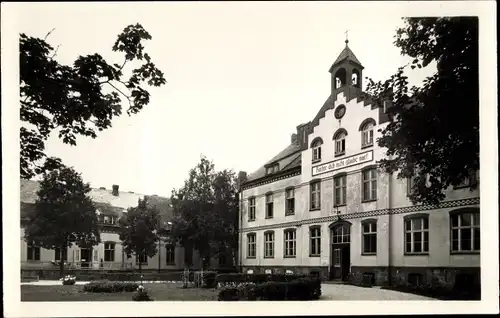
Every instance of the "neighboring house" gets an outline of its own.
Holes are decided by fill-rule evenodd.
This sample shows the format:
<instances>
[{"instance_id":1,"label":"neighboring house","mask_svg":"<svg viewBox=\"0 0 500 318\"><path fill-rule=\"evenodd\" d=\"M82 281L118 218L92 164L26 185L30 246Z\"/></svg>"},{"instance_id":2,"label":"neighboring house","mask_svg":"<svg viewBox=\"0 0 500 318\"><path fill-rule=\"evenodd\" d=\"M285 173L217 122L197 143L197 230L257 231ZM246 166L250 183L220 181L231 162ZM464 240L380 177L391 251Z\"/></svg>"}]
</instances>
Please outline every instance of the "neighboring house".
<instances>
[{"instance_id":1,"label":"neighboring house","mask_svg":"<svg viewBox=\"0 0 500 318\"><path fill-rule=\"evenodd\" d=\"M379 170L375 163L386 155L385 150L379 147L376 142L382 128L388 124L387 102L381 108L371 104L369 96L362 91L362 65L347 45L331 67L331 94L313 120L297 127L297 133L292 135L290 145L247 178L241 186L240 197L240 248L239 263L244 271L263 272L292 272L315 273L329 279L346 279L349 274L371 274L375 283L380 284L398 280L418 284L435 279L452 285L457 278L479 280L480 256L479 189L470 192L468 185L472 182L478 182L478 173L464 181L463 188L448 189L445 201L437 206L413 205L408 198L408 188L412 181L397 179L396 174L389 175Z\"/></svg>"},{"instance_id":2,"label":"neighboring house","mask_svg":"<svg viewBox=\"0 0 500 318\"><path fill-rule=\"evenodd\" d=\"M128 208L137 206L139 199L144 199L145 195L129 192L119 191L118 185L113 185L111 190L104 188L92 189L89 194L97 209L101 235L101 243L91 249L83 248L74 245L67 250L64 257L68 268L83 269L103 269L114 270L138 268L140 261L143 269L155 269L174 270L184 268L187 261L191 258L193 268L199 268L201 264L199 254L195 252L188 256L181 246L161 241L157 254L151 258L133 255L129 258L125 255L117 232L118 226L118 220ZM57 263L60 259L58 250L49 250L38 247L29 246L24 238L24 228L27 216L33 213L39 187L39 182L30 180L21 179L21 269L58 269ZM160 215L160 222L165 224L172 219L173 214L169 199L155 195L151 195L146 197L149 205L156 206ZM211 262L211 268L229 265L214 258Z\"/></svg>"}]
</instances>

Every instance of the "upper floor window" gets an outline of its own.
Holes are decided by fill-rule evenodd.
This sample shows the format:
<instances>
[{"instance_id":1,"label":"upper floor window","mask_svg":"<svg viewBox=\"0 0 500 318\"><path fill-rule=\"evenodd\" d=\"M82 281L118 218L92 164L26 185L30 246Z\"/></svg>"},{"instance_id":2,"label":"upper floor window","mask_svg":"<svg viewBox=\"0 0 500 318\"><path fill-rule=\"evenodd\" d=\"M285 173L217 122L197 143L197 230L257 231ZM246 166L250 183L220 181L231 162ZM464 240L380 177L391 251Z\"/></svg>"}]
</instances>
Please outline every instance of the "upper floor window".
<instances>
[{"instance_id":1,"label":"upper floor window","mask_svg":"<svg viewBox=\"0 0 500 318\"><path fill-rule=\"evenodd\" d=\"M362 224L362 253L365 254L376 254L377 250L377 224L375 220L370 220L368 221L363 221Z\"/></svg>"},{"instance_id":2,"label":"upper floor window","mask_svg":"<svg viewBox=\"0 0 500 318\"><path fill-rule=\"evenodd\" d=\"M456 188L470 187L477 184L478 180L479 172L477 171L473 171L469 173L469 174L460 184L455 187Z\"/></svg>"},{"instance_id":3,"label":"upper floor window","mask_svg":"<svg viewBox=\"0 0 500 318\"><path fill-rule=\"evenodd\" d=\"M271 174L275 173L279 171L279 164L274 164L272 165L271 165L267 167L266 168L266 174Z\"/></svg>"},{"instance_id":4,"label":"upper floor window","mask_svg":"<svg viewBox=\"0 0 500 318\"><path fill-rule=\"evenodd\" d=\"M115 260L115 243L111 242L108 242L104 244L104 261L109 262L114 262Z\"/></svg>"},{"instance_id":5,"label":"upper floor window","mask_svg":"<svg viewBox=\"0 0 500 318\"><path fill-rule=\"evenodd\" d=\"M273 207L273 195L274 194L270 193L266 195L266 218L273 218L274 214Z\"/></svg>"},{"instance_id":6,"label":"upper floor window","mask_svg":"<svg viewBox=\"0 0 500 318\"><path fill-rule=\"evenodd\" d=\"M321 189L321 181L315 181L310 184L310 200L311 210L313 210L320 209L321 193L320 195Z\"/></svg>"},{"instance_id":7,"label":"upper floor window","mask_svg":"<svg viewBox=\"0 0 500 318\"><path fill-rule=\"evenodd\" d=\"M405 254L415 254L422 253L427 254L429 251L429 224L428 215L423 215L421 216L418 215L406 217L404 221L405 227Z\"/></svg>"},{"instance_id":8,"label":"upper floor window","mask_svg":"<svg viewBox=\"0 0 500 318\"><path fill-rule=\"evenodd\" d=\"M264 257L267 258L273 258L274 256L274 248L275 236L273 231L269 231L264 233Z\"/></svg>"},{"instance_id":9,"label":"upper floor window","mask_svg":"<svg viewBox=\"0 0 500 318\"><path fill-rule=\"evenodd\" d=\"M362 147L366 147L371 146L373 145L374 127L374 125L372 121L369 121L363 125L361 132L362 136Z\"/></svg>"},{"instance_id":10,"label":"upper floor window","mask_svg":"<svg viewBox=\"0 0 500 318\"><path fill-rule=\"evenodd\" d=\"M251 221L255 220L256 216L256 208L255 197L253 197L248 199L248 220Z\"/></svg>"},{"instance_id":11,"label":"upper floor window","mask_svg":"<svg viewBox=\"0 0 500 318\"><path fill-rule=\"evenodd\" d=\"M256 256L256 234L254 233L249 233L247 236L247 258L255 258Z\"/></svg>"},{"instance_id":12,"label":"upper floor window","mask_svg":"<svg viewBox=\"0 0 500 318\"><path fill-rule=\"evenodd\" d=\"M321 253L321 228L317 226L310 228L310 256L319 256Z\"/></svg>"},{"instance_id":13,"label":"upper floor window","mask_svg":"<svg viewBox=\"0 0 500 318\"><path fill-rule=\"evenodd\" d=\"M362 180L363 186L362 184L363 192L363 201L377 200L377 172L375 168L369 168L371 169L363 170L362 173Z\"/></svg>"},{"instance_id":14,"label":"upper floor window","mask_svg":"<svg viewBox=\"0 0 500 318\"><path fill-rule=\"evenodd\" d=\"M312 144L312 160L313 162L320 161L321 159L321 147L323 143L321 139L319 138L315 140L314 140Z\"/></svg>"},{"instance_id":15,"label":"upper floor window","mask_svg":"<svg viewBox=\"0 0 500 318\"><path fill-rule=\"evenodd\" d=\"M345 154L345 148L346 144L345 140L346 136L346 133L342 131L343 132L339 132L335 137L335 155L341 155Z\"/></svg>"},{"instance_id":16,"label":"upper floor window","mask_svg":"<svg viewBox=\"0 0 500 318\"><path fill-rule=\"evenodd\" d=\"M287 257L295 257L296 255L296 231L292 229L289 229L284 231L284 256Z\"/></svg>"},{"instance_id":17,"label":"upper floor window","mask_svg":"<svg viewBox=\"0 0 500 318\"><path fill-rule=\"evenodd\" d=\"M116 222L116 220L114 216L104 215L103 218L103 223L106 224L115 224Z\"/></svg>"},{"instance_id":18,"label":"upper floor window","mask_svg":"<svg viewBox=\"0 0 500 318\"><path fill-rule=\"evenodd\" d=\"M480 251L480 220L479 209L464 209L460 211L452 211L450 215L451 223L451 252L476 252Z\"/></svg>"},{"instance_id":19,"label":"upper floor window","mask_svg":"<svg viewBox=\"0 0 500 318\"><path fill-rule=\"evenodd\" d=\"M295 193L294 188L290 188L286 190L286 201L285 206L286 204L285 211L285 215L293 215L295 210Z\"/></svg>"},{"instance_id":20,"label":"upper floor window","mask_svg":"<svg viewBox=\"0 0 500 318\"><path fill-rule=\"evenodd\" d=\"M337 206L345 205L346 203L346 175L342 175L340 176L334 177L334 204Z\"/></svg>"},{"instance_id":21,"label":"upper floor window","mask_svg":"<svg viewBox=\"0 0 500 318\"><path fill-rule=\"evenodd\" d=\"M27 249L27 260L38 261L40 261L40 247L34 246L30 244Z\"/></svg>"}]
</instances>

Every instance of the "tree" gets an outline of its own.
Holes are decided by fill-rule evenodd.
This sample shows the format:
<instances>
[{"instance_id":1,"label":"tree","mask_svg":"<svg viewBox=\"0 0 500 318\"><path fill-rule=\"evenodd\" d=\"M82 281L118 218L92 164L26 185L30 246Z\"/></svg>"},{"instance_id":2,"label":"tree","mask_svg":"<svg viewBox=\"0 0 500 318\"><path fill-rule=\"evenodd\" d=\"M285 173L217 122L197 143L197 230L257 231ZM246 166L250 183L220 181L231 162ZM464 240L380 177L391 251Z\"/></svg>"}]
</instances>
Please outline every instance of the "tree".
<instances>
[{"instance_id":1,"label":"tree","mask_svg":"<svg viewBox=\"0 0 500 318\"><path fill-rule=\"evenodd\" d=\"M213 254L218 254L228 249L234 250L238 245L238 202L235 177L232 171L225 170L219 172L215 171L213 163L202 156L200 162L190 172L189 177L185 182L183 187L177 190L173 190L171 199L175 216L173 221L171 234L174 239L187 249L188 253L194 248L199 251L202 258L204 267Z\"/></svg>"},{"instance_id":2,"label":"tree","mask_svg":"<svg viewBox=\"0 0 500 318\"><path fill-rule=\"evenodd\" d=\"M43 176L35 205L34 214L28 218L28 223L25 229L25 240L30 244L48 249L60 248L60 273L62 277L64 270L64 257L68 248L75 244L81 247L97 245L100 239L96 209L92 201L87 195L91 190L89 185L84 183L80 174L72 168L62 166L61 168L53 170Z\"/></svg>"},{"instance_id":3,"label":"tree","mask_svg":"<svg viewBox=\"0 0 500 318\"><path fill-rule=\"evenodd\" d=\"M396 30L395 45L401 49L401 53L412 58L411 69L427 67L432 61L436 63L436 72L425 80L422 87L408 87L408 78L403 74L408 65L400 68L389 80L376 82L370 79L367 88L367 93L372 96L375 103L380 105L383 100L390 100L392 105L388 110L390 120L387 126L380 131L382 135L377 141L379 146L387 148L388 157L380 161L381 168L390 173L398 171L397 178L414 178L410 198L415 203L436 204L445 198L444 190L451 186L458 185L479 169L479 90L478 67L478 17L451 17L449 18L405 18L405 26ZM471 183L470 190L475 189L475 183Z\"/></svg>"},{"instance_id":4,"label":"tree","mask_svg":"<svg viewBox=\"0 0 500 318\"><path fill-rule=\"evenodd\" d=\"M158 213L155 207L148 205L147 200L147 196L142 200L139 199L137 207L129 208L126 214L119 219L119 237L122 242L125 254L129 257L134 254L138 257L144 256L153 257L157 252L157 243L159 239L157 233L159 217ZM142 265L139 260L139 271L142 271Z\"/></svg>"},{"instance_id":5,"label":"tree","mask_svg":"<svg viewBox=\"0 0 500 318\"><path fill-rule=\"evenodd\" d=\"M136 114L150 101L150 93L145 89L145 85L158 87L166 83L163 74L155 65L148 54L144 52L143 41L153 38L140 24L128 25L118 37L112 48L113 52L123 52L124 57L120 64L110 64L98 53L78 57L72 65L60 64L55 58L58 51L46 42L47 36L43 39L28 36L24 33L20 34L20 99L21 105L20 116L22 123L20 130L21 144L21 177L28 179L45 171L45 142L53 131L58 131L58 136L65 144L76 145L77 135L96 138L98 132L111 127L113 119L122 114L122 101L128 102L127 115ZM123 72L128 66L132 66L131 75L126 77ZM61 163L52 160L48 166Z\"/></svg>"}]
</instances>

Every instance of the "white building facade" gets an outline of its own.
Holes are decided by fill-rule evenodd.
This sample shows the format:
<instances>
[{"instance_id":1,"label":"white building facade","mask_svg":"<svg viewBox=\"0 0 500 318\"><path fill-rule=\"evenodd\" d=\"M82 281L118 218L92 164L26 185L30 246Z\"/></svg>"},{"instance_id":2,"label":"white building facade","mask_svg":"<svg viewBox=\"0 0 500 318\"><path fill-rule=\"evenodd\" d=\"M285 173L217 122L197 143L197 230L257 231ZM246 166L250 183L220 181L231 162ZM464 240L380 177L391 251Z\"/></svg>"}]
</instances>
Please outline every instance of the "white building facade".
<instances>
[{"instance_id":1,"label":"white building facade","mask_svg":"<svg viewBox=\"0 0 500 318\"><path fill-rule=\"evenodd\" d=\"M479 281L480 259L479 187L473 191L469 191L469 182L479 182L475 176L463 182L465 187L449 189L445 200L437 206L413 205L408 197L409 180L397 179L396 174L389 175L378 168L377 161L385 157L385 150L377 146L376 139L380 136L379 129L384 127L389 120L383 107L374 107L362 89L361 81L363 67L346 44L345 48L329 70L332 75L332 93L313 120L298 126L289 146L248 178L242 185L240 195L240 264L244 271L314 273L326 279L346 279L350 276L370 274L375 284L385 285L390 282L405 281L414 284L433 281L450 286L459 280Z\"/></svg>"}]
</instances>

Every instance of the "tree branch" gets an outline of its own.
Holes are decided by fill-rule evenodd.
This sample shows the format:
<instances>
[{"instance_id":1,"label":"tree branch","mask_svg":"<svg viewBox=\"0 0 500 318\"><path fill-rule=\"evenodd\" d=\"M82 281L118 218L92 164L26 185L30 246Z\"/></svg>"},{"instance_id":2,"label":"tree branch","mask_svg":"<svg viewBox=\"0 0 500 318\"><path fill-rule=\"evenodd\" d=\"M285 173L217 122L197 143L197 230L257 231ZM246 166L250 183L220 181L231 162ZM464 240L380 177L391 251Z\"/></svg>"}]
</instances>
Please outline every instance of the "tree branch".
<instances>
[{"instance_id":1,"label":"tree branch","mask_svg":"<svg viewBox=\"0 0 500 318\"><path fill-rule=\"evenodd\" d=\"M48 32L44 39L44 42L50 34L56 29L54 27L52 30Z\"/></svg>"},{"instance_id":2,"label":"tree branch","mask_svg":"<svg viewBox=\"0 0 500 318\"><path fill-rule=\"evenodd\" d=\"M129 96L124 93L119 89L118 88L108 81L106 82L104 83L106 83L113 87L116 90L126 98L127 98L128 101L130 106L132 105L130 98L130 96Z\"/></svg>"}]
</instances>

